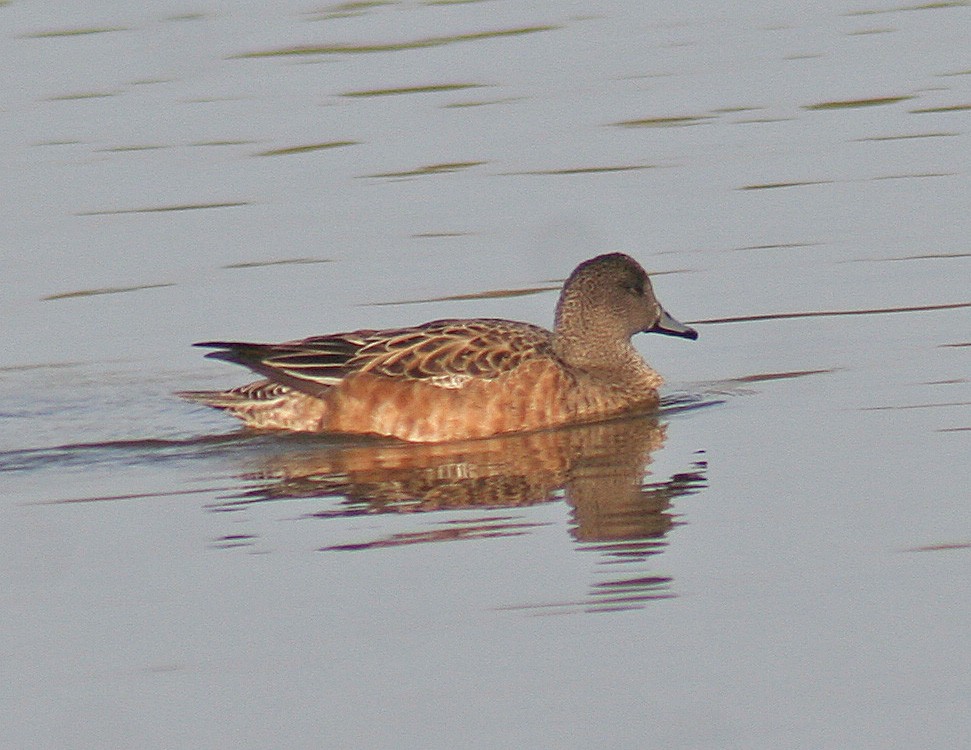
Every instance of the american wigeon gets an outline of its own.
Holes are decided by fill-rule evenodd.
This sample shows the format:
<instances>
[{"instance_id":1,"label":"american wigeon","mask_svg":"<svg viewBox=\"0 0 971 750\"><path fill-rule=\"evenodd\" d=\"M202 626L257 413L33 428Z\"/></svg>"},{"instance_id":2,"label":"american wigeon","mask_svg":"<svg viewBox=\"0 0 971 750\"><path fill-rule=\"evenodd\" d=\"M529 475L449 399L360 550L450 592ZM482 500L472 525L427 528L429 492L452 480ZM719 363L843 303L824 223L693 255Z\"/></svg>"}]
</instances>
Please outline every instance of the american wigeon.
<instances>
[{"instance_id":1,"label":"american wigeon","mask_svg":"<svg viewBox=\"0 0 971 750\"><path fill-rule=\"evenodd\" d=\"M655 409L662 379L639 355L629 340L637 332L655 332L695 339L697 332L672 318L658 303L645 270L629 256L614 252L582 262L565 282L557 305L553 332L531 324L499 319L446 319L408 328L340 333L275 344L204 342L195 345L219 349L205 356L243 365L267 378L226 391L188 391L178 395L229 412L251 428L383 435L420 443L462 440L604 419L624 412Z\"/></svg>"}]
</instances>

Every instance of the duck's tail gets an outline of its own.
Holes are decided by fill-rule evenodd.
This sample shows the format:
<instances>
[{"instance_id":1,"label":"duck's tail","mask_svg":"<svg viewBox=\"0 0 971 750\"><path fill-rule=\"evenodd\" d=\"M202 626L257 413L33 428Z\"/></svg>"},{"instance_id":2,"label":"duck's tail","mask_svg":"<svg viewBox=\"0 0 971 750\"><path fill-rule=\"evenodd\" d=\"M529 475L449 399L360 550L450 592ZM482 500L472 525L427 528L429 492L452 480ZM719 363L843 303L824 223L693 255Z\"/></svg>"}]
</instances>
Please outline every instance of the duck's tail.
<instances>
[{"instance_id":1,"label":"duck's tail","mask_svg":"<svg viewBox=\"0 0 971 750\"><path fill-rule=\"evenodd\" d=\"M326 412L326 404L322 400L295 390L287 386L267 380L262 380L225 391L181 391L174 394L186 400L225 411L242 421L247 427L259 429L276 429L302 431L319 431L322 418Z\"/></svg>"}]
</instances>

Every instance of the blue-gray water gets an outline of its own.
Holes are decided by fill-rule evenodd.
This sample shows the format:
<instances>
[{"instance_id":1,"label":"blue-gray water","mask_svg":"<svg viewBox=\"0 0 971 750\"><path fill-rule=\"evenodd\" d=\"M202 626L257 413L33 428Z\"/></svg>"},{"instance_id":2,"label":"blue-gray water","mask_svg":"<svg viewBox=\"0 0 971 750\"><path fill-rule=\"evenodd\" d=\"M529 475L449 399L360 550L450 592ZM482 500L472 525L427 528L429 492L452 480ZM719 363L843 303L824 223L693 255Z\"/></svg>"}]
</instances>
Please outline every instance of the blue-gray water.
<instances>
[{"instance_id":1,"label":"blue-gray water","mask_svg":"<svg viewBox=\"0 0 971 750\"><path fill-rule=\"evenodd\" d=\"M170 747L565 748L944 748L967 742L971 669L971 213L971 7L966 3L767 3L493 2L85 4L0 3L0 65L7 75L0 115L0 290L0 746L41 748ZM702 332L697 343L643 335L635 343L669 382L659 417L460 447L414 448L315 438L242 435L228 418L178 401L172 391L241 384L247 372L203 360L191 342L215 338L275 341L352 328L401 326L441 317L503 316L549 326L555 301L554 288L580 260L611 249L631 253L650 269L664 306Z\"/></svg>"}]
</instances>

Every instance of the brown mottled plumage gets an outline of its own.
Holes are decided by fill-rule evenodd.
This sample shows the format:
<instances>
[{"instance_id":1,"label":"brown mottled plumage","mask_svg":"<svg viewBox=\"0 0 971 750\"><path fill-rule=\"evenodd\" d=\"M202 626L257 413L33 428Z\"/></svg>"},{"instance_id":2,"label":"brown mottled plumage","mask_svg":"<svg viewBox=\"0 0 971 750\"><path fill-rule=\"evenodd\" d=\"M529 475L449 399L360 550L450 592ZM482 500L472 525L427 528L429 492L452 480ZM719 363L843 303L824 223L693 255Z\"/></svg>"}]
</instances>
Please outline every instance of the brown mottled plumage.
<instances>
[{"instance_id":1,"label":"brown mottled plumage","mask_svg":"<svg viewBox=\"0 0 971 750\"><path fill-rule=\"evenodd\" d=\"M207 342L196 345L220 349L206 356L243 365L268 378L224 392L182 392L184 398L229 411L252 428L384 435L421 443L460 440L603 419L623 412L656 407L661 377L646 364L629 341L633 333L654 331L694 339L698 333L670 317L656 301L647 273L631 257L614 252L581 263L565 283L558 303L554 332L526 323L497 319L440 320L409 328L341 333L276 344Z\"/></svg>"}]
</instances>

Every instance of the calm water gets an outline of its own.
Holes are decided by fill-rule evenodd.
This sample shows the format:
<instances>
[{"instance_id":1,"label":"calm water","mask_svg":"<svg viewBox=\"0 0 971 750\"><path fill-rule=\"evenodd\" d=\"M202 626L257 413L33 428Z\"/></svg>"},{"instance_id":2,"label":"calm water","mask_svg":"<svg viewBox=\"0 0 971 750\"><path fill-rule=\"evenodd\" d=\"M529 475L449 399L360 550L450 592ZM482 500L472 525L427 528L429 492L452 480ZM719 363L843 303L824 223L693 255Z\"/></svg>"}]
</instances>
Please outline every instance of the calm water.
<instances>
[{"instance_id":1,"label":"calm water","mask_svg":"<svg viewBox=\"0 0 971 750\"><path fill-rule=\"evenodd\" d=\"M0 3L0 64L8 74L0 117L2 173L0 422L0 746L42 748L404 747L959 748L971 733L971 213L971 6L965 3L758 3L486 2L135 4ZM697 343L643 335L636 344L670 381L658 416L446 447L239 433L229 418L178 401L172 391L240 384L246 372L203 360L191 342L213 338L271 340L456 316L504 316L549 326L558 284L580 260L610 249L632 253L650 270L664 306L702 332Z\"/></svg>"}]
</instances>

